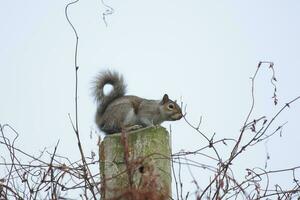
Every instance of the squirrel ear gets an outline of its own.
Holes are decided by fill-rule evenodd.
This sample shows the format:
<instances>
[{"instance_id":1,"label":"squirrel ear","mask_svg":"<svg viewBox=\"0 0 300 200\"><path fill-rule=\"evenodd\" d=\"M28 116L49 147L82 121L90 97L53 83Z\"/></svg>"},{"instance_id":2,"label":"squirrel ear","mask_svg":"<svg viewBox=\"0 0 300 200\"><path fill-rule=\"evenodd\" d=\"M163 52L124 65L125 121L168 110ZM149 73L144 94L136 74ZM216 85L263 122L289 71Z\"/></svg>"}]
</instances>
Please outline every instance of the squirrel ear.
<instances>
[{"instance_id":1,"label":"squirrel ear","mask_svg":"<svg viewBox=\"0 0 300 200\"><path fill-rule=\"evenodd\" d=\"M163 98L161 102L161 104L165 104L165 103L169 102L169 98L167 94L164 94Z\"/></svg>"}]
</instances>

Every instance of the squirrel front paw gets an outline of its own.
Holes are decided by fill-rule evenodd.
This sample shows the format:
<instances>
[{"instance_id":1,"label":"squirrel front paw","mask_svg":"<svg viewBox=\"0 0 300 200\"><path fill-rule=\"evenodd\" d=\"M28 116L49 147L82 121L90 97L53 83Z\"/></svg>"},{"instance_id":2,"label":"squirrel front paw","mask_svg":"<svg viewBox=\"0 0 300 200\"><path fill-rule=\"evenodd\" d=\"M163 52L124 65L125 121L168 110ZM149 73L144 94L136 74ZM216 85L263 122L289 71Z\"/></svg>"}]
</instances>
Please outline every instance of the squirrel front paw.
<instances>
[{"instance_id":1,"label":"squirrel front paw","mask_svg":"<svg viewBox=\"0 0 300 200\"><path fill-rule=\"evenodd\" d=\"M137 130L143 128L143 126L141 125L135 125L127 127L125 129L126 132Z\"/></svg>"}]
</instances>

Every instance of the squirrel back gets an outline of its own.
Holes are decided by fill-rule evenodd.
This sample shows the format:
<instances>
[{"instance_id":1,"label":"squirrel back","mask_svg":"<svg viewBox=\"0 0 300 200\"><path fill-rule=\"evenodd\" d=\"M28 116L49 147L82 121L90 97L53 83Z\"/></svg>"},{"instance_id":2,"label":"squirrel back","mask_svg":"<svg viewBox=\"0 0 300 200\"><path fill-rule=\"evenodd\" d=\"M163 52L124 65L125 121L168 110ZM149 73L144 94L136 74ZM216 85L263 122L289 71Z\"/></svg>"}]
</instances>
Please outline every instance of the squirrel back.
<instances>
[{"instance_id":1,"label":"squirrel back","mask_svg":"<svg viewBox=\"0 0 300 200\"><path fill-rule=\"evenodd\" d=\"M179 120L182 116L181 109L176 102L170 100L166 93L161 100L150 100L134 96L125 96L126 88L123 77L116 72L104 71L97 76L94 84L94 93L97 104L97 110L95 120L100 130L101 130L107 134L117 133L123 130L128 131L137 129L143 127L158 125L165 121L172 121ZM106 84L109 84L113 86L112 90L109 94L105 95L103 89Z\"/></svg>"}]
</instances>

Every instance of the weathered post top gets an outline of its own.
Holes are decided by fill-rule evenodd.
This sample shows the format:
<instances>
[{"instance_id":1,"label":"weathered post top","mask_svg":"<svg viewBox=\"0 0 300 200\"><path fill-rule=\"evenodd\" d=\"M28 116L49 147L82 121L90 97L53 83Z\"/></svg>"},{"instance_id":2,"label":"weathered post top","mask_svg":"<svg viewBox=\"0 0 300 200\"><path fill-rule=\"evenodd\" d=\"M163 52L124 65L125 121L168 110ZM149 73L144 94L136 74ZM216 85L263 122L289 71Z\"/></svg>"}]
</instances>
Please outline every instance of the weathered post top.
<instances>
[{"instance_id":1,"label":"weathered post top","mask_svg":"<svg viewBox=\"0 0 300 200\"><path fill-rule=\"evenodd\" d=\"M141 199L164 200L169 199L171 192L171 166L170 159L171 155L170 140L169 134L164 127L150 127L127 133L119 133L106 136L100 145L100 160L101 186L101 199L104 200L113 199L136 200Z\"/></svg>"}]
</instances>

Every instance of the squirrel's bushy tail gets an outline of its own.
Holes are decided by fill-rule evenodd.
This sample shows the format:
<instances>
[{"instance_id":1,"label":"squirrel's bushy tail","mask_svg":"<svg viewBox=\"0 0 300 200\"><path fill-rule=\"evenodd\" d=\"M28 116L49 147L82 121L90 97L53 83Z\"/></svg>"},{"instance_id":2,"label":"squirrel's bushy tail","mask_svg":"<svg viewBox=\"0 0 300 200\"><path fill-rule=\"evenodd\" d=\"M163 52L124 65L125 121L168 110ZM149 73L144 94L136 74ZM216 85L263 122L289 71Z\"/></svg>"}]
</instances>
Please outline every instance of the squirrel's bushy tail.
<instances>
[{"instance_id":1,"label":"squirrel's bushy tail","mask_svg":"<svg viewBox=\"0 0 300 200\"><path fill-rule=\"evenodd\" d=\"M124 96L126 92L126 85L124 82L123 76L119 74L116 72L107 70L107 71L100 72L97 76L94 82L94 94L96 101L100 104L98 112L100 112L100 114L102 114L110 103L117 98ZM112 91L107 95L104 94L104 87L107 83L113 86Z\"/></svg>"}]
</instances>

